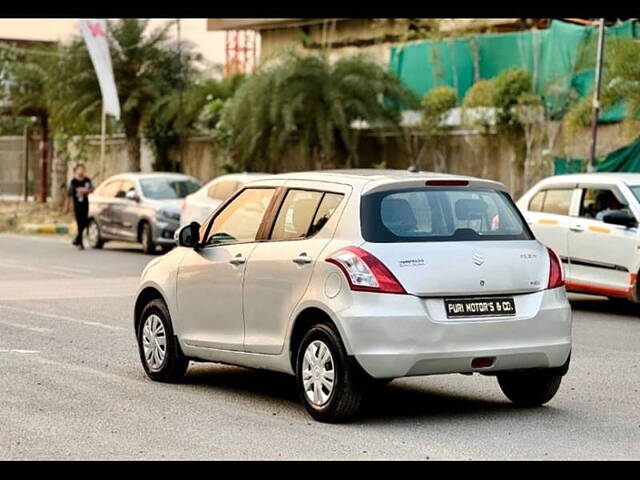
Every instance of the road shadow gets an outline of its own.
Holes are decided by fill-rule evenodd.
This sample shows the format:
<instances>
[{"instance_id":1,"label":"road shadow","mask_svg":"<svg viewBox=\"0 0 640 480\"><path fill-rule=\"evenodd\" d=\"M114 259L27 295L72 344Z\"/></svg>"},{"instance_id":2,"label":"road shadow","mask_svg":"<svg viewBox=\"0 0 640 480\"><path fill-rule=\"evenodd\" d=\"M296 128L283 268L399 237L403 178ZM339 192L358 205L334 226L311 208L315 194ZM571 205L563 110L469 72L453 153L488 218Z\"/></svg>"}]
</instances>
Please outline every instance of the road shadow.
<instances>
[{"instance_id":1,"label":"road shadow","mask_svg":"<svg viewBox=\"0 0 640 480\"><path fill-rule=\"evenodd\" d=\"M349 424L353 425L396 422L401 423L415 423L423 420L431 422L438 421L448 422L472 418L488 421L520 417L526 417L528 421L542 414L546 419L551 415L559 414L560 410L547 406L540 408L519 408L499 396L495 399L476 397L451 390L444 391L436 385L430 386L423 380L429 377L422 377L423 381L418 382L414 379L400 379L370 391L365 398L361 411ZM298 398L294 376L274 372L213 364L197 364L191 366L182 384L208 388L264 401L268 404L277 403L293 409L298 409L301 415L305 415L303 406Z\"/></svg>"},{"instance_id":2,"label":"road shadow","mask_svg":"<svg viewBox=\"0 0 640 480\"><path fill-rule=\"evenodd\" d=\"M640 304L635 304L629 301L621 299L612 300L602 297L574 294L570 294L569 299L573 311L582 311L596 313L601 313L624 317L640 318Z\"/></svg>"}]
</instances>

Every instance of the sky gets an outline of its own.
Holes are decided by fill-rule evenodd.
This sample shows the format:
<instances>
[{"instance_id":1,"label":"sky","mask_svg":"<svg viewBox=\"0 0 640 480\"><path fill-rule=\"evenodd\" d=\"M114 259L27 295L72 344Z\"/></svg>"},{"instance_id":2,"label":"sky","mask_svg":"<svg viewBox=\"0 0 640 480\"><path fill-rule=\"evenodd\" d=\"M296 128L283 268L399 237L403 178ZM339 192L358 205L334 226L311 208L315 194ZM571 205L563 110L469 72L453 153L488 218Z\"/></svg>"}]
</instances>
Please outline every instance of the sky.
<instances>
[{"instance_id":1,"label":"sky","mask_svg":"<svg viewBox=\"0 0 640 480\"><path fill-rule=\"evenodd\" d=\"M64 41L75 34L80 34L77 19L14 19L0 18L0 39L9 39ZM181 19L181 37L193 44L195 51L200 52L208 62L224 64L225 56L224 52L225 36L224 32L207 32L206 27L206 19ZM161 26L170 19L150 19L150 29ZM171 28L171 36L175 38L177 29Z\"/></svg>"}]
</instances>

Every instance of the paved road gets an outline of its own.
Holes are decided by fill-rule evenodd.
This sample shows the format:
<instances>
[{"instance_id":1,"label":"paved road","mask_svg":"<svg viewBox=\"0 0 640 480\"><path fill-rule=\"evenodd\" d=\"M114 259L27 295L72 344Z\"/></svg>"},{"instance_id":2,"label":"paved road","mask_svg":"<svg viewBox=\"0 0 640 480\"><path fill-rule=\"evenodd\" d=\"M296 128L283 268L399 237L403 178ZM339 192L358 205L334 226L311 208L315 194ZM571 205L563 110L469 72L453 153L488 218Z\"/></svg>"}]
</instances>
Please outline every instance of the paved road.
<instances>
[{"instance_id":1,"label":"paved road","mask_svg":"<svg viewBox=\"0 0 640 480\"><path fill-rule=\"evenodd\" d=\"M327 425L311 422L298 402L292 377L214 364L192 365L183 384L169 385L148 381L139 365L130 314L137 277L150 259L134 247L110 246L104 250L78 252L65 241L48 238L0 235L0 459L640 459L640 309L617 307L597 297L574 296L574 345L572 367L555 399L546 408L515 409L503 396L491 377L452 375L396 380L370 400L359 420L347 425Z\"/></svg>"}]
</instances>

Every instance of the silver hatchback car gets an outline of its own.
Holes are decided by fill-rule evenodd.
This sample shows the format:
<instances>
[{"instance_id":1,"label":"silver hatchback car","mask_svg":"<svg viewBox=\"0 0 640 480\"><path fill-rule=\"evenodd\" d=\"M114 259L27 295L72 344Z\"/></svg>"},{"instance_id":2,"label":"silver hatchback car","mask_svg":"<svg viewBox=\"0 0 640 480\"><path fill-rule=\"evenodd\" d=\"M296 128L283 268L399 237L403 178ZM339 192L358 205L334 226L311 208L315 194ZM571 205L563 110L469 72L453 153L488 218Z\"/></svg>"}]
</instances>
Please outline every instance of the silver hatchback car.
<instances>
[{"instance_id":1,"label":"silver hatchback car","mask_svg":"<svg viewBox=\"0 0 640 480\"><path fill-rule=\"evenodd\" d=\"M153 253L158 245L167 249L175 244L175 232L179 226L182 203L186 196L198 190L201 185L194 177L175 173L127 173L113 176L104 181L89 198L89 221L87 229L89 244L92 248L102 248L105 241L112 240L141 242L145 253Z\"/></svg>"},{"instance_id":2,"label":"silver hatchback car","mask_svg":"<svg viewBox=\"0 0 640 480\"><path fill-rule=\"evenodd\" d=\"M134 311L134 326L143 368L152 380L169 382L181 380L190 361L212 361L295 374L301 400L315 420L333 422L353 417L367 392L397 377L451 373L495 375L504 394L516 404L534 406L551 400L569 366L571 347L571 311L566 296L561 263L553 252L536 240L502 184L474 178L399 171L360 170L285 174L250 182L211 214L201 227L196 222L178 231L179 248L149 263L143 273Z\"/></svg>"}]
</instances>

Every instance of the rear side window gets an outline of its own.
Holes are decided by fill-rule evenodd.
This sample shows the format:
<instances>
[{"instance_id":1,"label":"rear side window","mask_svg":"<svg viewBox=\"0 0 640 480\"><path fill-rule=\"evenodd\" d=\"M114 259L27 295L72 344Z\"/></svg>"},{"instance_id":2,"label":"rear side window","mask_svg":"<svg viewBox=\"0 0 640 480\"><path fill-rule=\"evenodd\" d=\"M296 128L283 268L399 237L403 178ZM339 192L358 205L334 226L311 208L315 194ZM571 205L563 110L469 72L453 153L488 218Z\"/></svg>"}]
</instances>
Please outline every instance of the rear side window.
<instances>
[{"instance_id":1,"label":"rear side window","mask_svg":"<svg viewBox=\"0 0 640 480\"><path fill-rule=\"evenodd\" d=\"M363 196L361 204L361 224L363 237L370 242L471 241L476 240L526 240L534 238L508 194L488 189L420 188L380 192Z\"/></svg>"},{"instance_id":2,"label":"rear side window","mask_svg":"<svg viewBox=\"0 0 640 480\"><path fill-rule=\"evenodd\" d=\"M276 240L283 240L305 238L323 195L323 192L298 190L289 190L281 207L272 230L271 239Z\"/></svg>"},{"instance_id":3,"label":"rear side window","mask_svg":"<svg viewBox=\"0 0 640 480\"><path fill-rule=\"evenodd\" d=\"M543 207L546 191L542 190L544 191L540 191L534 195L529 204L528 210L534 212L541 212Z\"/></svg>"},{"instance_id":4,"label":"rear side window","mask_svg":"<svg viewBox=\"0 0 640 480\"><path fill-rule=\"evenodd\" d=\"M573 189L553 189L544 191L545 194L542 207L539 211L547 213L562 215L569 215L570 206L573 193Z\"/></svg>"},{"instance_id":5,"label":"rear side window","mask_svg":"<svg viewBox=\"0 0 640 480\"><path fill-rule=\"evenodd\" d=\"M97 191L95 195L105 197L115 197L118 191L122 181L120 180L114 180L102 185Z\"/></svg>"},{"instance_id":6,"label":"rear side window","mask_svg":"<svg viewBox=\"0 0 640 480\"><path fill-rule=\"evenodd\" d=\"M335 211L343 198L343 194L329 193L325 193L316 213L310 228L308 235L312 236L321 230Z\"/></svg>"}]
</instances>

